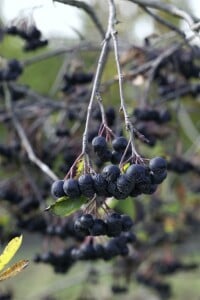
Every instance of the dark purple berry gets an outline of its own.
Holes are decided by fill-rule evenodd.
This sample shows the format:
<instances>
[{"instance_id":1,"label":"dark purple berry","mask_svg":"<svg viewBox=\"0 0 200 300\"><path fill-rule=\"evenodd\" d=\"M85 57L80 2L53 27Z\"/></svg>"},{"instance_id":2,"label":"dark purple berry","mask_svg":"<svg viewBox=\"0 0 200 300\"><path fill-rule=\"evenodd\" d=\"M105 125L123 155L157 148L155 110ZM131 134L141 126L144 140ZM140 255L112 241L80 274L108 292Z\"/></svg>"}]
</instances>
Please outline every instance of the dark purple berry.
<instances>
[{"instance_id":1,"label":"dark purple berry","mask_svg":"<svg viewBox=\"0 0 200 300\"><path fill-rule=\"evenodd\" d=\"M89 198L92 198L93 197L95 193L94 184L92 177L90 174L84 174L79 177L78 182L80 189L81 193L85 196Z\"/></svg>"},{"instance_id":2,"label":"dark purple berry","mask_svg":"<svg viewBox=\"0 0 200 300\"><path fill-rule=\"evenodd\" d=\"M66 195L63 189L64 180L58 180L54 182L51 187L51 192L54 197L58 198L62 197Z\"/></svg>"},{"instance_id":3,"label":"dark purple berry","mask_svg":"<svg viewBox=\"0 0 200 300\"><path fill-rule=\"evenodd\" d=\"M97 195L102 196L109 196L109 193L107 191L107 186L108 184L105 178L100 174L96 174L92 176L92 180L93 178L95 193L96 191Z\"/></svg>"},{"instance_id":4,"label":"dark purple berry","mask_svg":"<svg viewBox=\"0 0 200 300\"><path fill-rule=\"evenodd\" d=\"M153 171L151 174L151 181L153 185L153 186L158 184L162 183L167 176L167 171L163 171L163 172L154 173Z\"/></svg>"},{"instance_id":5,"label":"dark purple berry","mask_svg":"<svg viewBox=\"0 0 200 300\"><path fill-rule=\"evenodd\" d=\"M110 182L114 182L119 176L120 174L120 170L118 166L114 165L107 165L102 171L102 175L106 180L106 181Z\"/></svg>"},{"instance_id":6,"label":"dark purple berry","mask_svg":"<svg viewBox=\"0 0 200 300\"><path fill-rule=\"evenodd\" d=\"M147 174L147 168L145 166L137 164L131 164L133 165L129 166L126 172L126 176L129 181L130 181L134 180L136 184L137 183L140 183L145 181L145 178Z\"/></svg>"},{"instance_id":7,"label":"dark purple berry","mask_svg":"<svg viewBox=\"0 0 200 300\"><path fill-rule=\"evenodd\" d=\"M114 150L119 152L123 152L126 148L128 144L128 142L126 138L122 136L116 138L112 141L112 145Z\"/></svg>"},{"instance_id":8,"label":"dark purple berry","mask_svg":"<svg viewBox=\"0 0 200 300\"><path fill-rule=\"evenodd\" d=\"M106 220L107 230L107 235L111 237L119 236L122 230L122 224L121 215L116 213L114 213L112 214L107 216Z\"/></svg>"},{"instance_id":9,"label":"dark purple berry","mask_svg":"<svg viewBox=\"0 0 200 300\"><path fill-rule=\"evenodd\" d=\"M92 228L93 224L94 224L94 220L92 215L90 214L85 214L81 216L80 219L81 226L86 229L88 229Z\"/></svg>"},{"instance_id":10,"label":"dark purple berry","mask_svg":"<svg viewBox=\"0 0 200 300\"><path fill-rule=\"evenodd\" d=\"M79 188L78 181L75 179L69 178L71 179L64 180L63 189L66 194L67 195L72 198L80 197L81 193L80 189Z\"/></svg>"},{"instance_id":11,"label":"dark purple berry","mask_svg":"<svg viewBox=\"0 0 200 300\"><path fill-rule=\"evenodd\" d=\"M127 175L125 174L120 175L117 179L117 186L118 190L122 193L126 193L125 192L128 194L132 191L135 185L135 181L133 180L128 180Z\"/></svg>"},{"instance_id":12,"label":"dark purple berry","mask_svg":"<svg viewBox=\"0 0 200 300\"><path fill-rule=\"evenodd\" d=\"M156 172L154 173L165 171L167 168L167 163L165 159L161 157L156 157L152 159L151 159L149 163L149 167L151 171Z\"/></svg>"},{"instance_id":13,"label":"dark purple berry","mask_svg":"<svg viewBox=\"0 0 200 300\"><path fill-rule=\"evenodd\" d=\"M105 151L107 148L107 143L105 138L101 136L96 136L98 137L93 138L92 142L92 146L93 146L95 152L100 152L100 153Z\"/></svg>"},{"instance_id":14,"label":"dark purple berry","mask_svg":"<svg viewBox=\"0 0 200 300\"><path fill-rule=\"evenodd\" d=\"M106 225L104 221L100 219L96 219L95 218L94 223L91 229L89 230L91 235L94 236L105 235L107 233L107 229Z\"/></svg>"},{"instance_id":15,"label":"dark purple berry","mask_svg":"<svg viewBox=\"0 0 200 300\"><path fill-rule=\"evenodd\" d=\"M133 222L131 218L127 215L121 215L122 229L124 231L128 231L132 228L133 224Z\"/></svg>"}]
</instances>

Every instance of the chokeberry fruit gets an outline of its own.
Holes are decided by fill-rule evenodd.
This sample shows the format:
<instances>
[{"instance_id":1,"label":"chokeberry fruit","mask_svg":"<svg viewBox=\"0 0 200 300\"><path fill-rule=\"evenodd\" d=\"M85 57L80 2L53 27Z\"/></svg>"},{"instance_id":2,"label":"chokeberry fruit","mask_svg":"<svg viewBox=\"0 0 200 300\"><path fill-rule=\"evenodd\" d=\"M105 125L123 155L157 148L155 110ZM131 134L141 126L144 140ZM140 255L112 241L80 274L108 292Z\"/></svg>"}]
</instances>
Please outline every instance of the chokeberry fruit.
<instances>
[{"instance_id":1,"label":"chokeberry fruit","mask_svg":"<svg viewBox=\"0 0 200 300\"><path fill-rule=\"evenodd\" d=\"M78 182L80 189L81 193L85 196L89 198L92 198L93 197L95 193L94 184L92 177L90 174L84 174L79 177Z\"/></svg>"},{"instance_id":2,"label":"chokeberry fruit","mask_svg":"<svg viewBox=\"0 0 200 300\"><path fill-rule=\"evenodd\" d=\"M57 198L58 198L62 197L66 195L63 188L64 180L59 180L55 181L52 185L51 190L52 195Z\"/></svg>"},{"instance_id":3,"label":"chokeberry fruit","mask_svg":"<svg viewBox=\"0 0 200 300\"><path fill-rule=\"evenodd\" d=\"M118 166L114 165L108 165L102 170L102 174L103 176L106 180L106 181L110 182L114 182L119 176L120 174L120 170Z\"/></svg>"},{"instance_id":4,"label":"chokeberry fruit","mask_svg":"<svg viewBox=\"0 0 200 300\"><path fill-rule=\"evenodd\" d=\"M93 138L92 142L92 146L93 146L95 152L100 152L100 153L105 151L107 148L107 143L105 138L101 136L96 136L98 137Z\"/></svg>"},{"instance_id":5,"label":"chokeberry fruit","mask_svg":"<svg viewBox=\"0 0 200 300\"><path fill-rule=\"evenodd\" d=\"M70 196L68 197L74 198L78 197L82 194L81 193L78 182L76 179L69 178L71 179L64 180L63 189L66 195Z\"/></svg>"},{"instance_id":6,"label":"chokeberry fruit","mask_svg":"<svg viewBox=\"0 0 200 300\"><path fill-rule=\"evenodd\" d=\"M126 138L122 136L116 138L112 141L112 145L114 150L119 152L123 152L126 148L128 144L128 142Z\"/></svg>"},{"instance_id":7,"label":"chokeberry fruit","mask_svg":"<svg viewBox=\"0 0 200 300\"><path fill-rule=\"evenodd\" d=\"M161 157L154 157L154 158L150 160L149 165L150 170L156 173L158 172L162 172L166 170L167 168L167 163L165 159Z\"/></svg>"}]
</instances>

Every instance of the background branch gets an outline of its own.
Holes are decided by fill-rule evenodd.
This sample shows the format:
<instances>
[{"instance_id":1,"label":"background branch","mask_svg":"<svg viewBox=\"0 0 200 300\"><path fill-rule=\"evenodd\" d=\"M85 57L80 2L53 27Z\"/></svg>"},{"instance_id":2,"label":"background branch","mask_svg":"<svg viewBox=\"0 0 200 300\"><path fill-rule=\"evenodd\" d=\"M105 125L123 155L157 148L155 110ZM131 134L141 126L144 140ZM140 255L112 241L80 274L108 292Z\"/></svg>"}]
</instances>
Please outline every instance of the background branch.
<instances>
[{"instance_id":1,"label":"background branch","mask_svg":"<svg viewBox=\"0 0 200 300\"><path fill-rule=\"evenodd\" d=\"M54 0L54 2L64 3L65 4L79 8L85 11L90 17L101 35L102 38L104 38L105 34L105 32L101 23L92 7L89 5L87 3L75 0Z\"/></svg>"}]
</instances>

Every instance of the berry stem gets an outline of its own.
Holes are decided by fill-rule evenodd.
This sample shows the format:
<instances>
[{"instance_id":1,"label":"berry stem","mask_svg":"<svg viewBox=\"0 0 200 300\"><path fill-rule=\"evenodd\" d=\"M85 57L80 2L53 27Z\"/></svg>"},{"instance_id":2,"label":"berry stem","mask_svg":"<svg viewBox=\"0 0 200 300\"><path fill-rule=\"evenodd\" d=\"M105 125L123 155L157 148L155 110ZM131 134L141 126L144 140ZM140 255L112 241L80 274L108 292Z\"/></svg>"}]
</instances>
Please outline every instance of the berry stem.
<instances>
[{"instance_id":1,"label":"berry stem","mask_svg":"<svg viewBox=\"0 0 200 300\"><path fill-rule=\"evenodd\" d=\"M107 124L105 111L104 108L101 96L99 92L98 93L97 91L96 96L100 109L102 121L102 125L100 130L100 134L102 135L105 129L106 133L106 138L107 136L110 137L110 136L114 137L115 135L112 130L111 130Z\"/></svg>"},{"instance_id":2,"label":"berry stem","mask_svg":"<svg viewBox=\"0 0 200 300\"><path fill-rule=\"evenodd\" d=\"M118 23L116 19L116 8L113 0L109 0L109 5L110 9L112 12L112 18L111 31L112 41L113 39L114 52L116 63L118 75L119 89L121 105L120 111L121 110L123 111L126 129L130 134L132 153L135 157L136 158L140 157L140 156L137 152L135 146L134 132L134 128L130 120L130 118L128 114L127 109L124 98L123 87L123 77L119 60L119 49L117 36L117 32L115 29L115 25Z\"/></svg>"},{"instance_id":3,"label":"berry stem","mask_svg":"<svg viewBox=\"0 0 200 300\"><path fill-rule=\"evenodd\" d=\"M82 152L84 156L84 160L85 168L86 170L87 163L87 159L86 159L88 151L88 137L89 123L91 116L92 108L96 93L98 92L102 75L103 70L107 60L109 51L109 42L111 38L111 32L113 16L113 9L112 11L110 4L109 7L109 15L107 31L103 42L101 51L98 62L96 71L93 82L92 90L88 107L87 112L85 127L84 134L83 132L82 147Z\"/></svg>"}]
</instances>

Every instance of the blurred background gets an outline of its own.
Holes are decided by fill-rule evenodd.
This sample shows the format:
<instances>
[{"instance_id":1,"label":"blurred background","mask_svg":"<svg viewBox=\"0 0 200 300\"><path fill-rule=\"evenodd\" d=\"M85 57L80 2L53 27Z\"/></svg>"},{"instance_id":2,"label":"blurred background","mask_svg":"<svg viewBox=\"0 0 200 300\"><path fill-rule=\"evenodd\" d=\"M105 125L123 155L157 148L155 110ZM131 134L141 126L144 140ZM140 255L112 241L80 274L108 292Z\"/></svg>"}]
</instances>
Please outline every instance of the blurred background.
<instances>
[{"instance_id":1,"label":"blurred background","mask_svg":"<svg viewBox=\"0 0 200 300\"><path fill-rule=\"evenodd\" d=\"M42 37L49 41L47 46L32 52L23 52L23 42L20 38L6 35L0 43L0 56L7 59L15 58L23 62L29 62L24 72L18 80L19 84L30 87L35 92L45 97L53 98L56 102L69 101L61 89L63 84L63 75L74 70L83 70L87 72L95 72L96 63L98 58L102 37L86 13L75 7L51 1L22 0L18 1L6 0L0 0L0 23L3 28L19 24L23 21L31 25L35 25L42 33ZM183 300L187 299L200 300L199 267L195 268L190 271L173 272L164 276L165 281L172 286L172 295L167 298L151 287L138 283L132 275L129 285L129 291L124 294L113 294L111 287L116 278L114 266L118 266L119 262L78 263L65 274L56 274L48 264L36 264L33 260L36 254L46 251L56 245L59 249L63 242L58 239L53 240L40 234L28 232L22 229L24 236L24 243L13 261L23 258L29 259L30 263L27 269L16 277L5 282L1 283L0 292L10 292L16 300L47 299L51 300L74 299L80 300L103 299L118 299L157 300L161 299ZM164 218L165 229L167 233L172 234L172 239L151 249L154 256L159 258L165 253L181 259L187 264L200 264L199 224L200 220L199 172L181 175L176 173L171 173L156 196L161 200L155 208L158 213L157 219ZM148 158L158 155L163 155L169 159L175 154L180 154L195 165L200 166L199 139L200 124L199 119L200 108L198 96L195 102L190 96L186 95L183 100L179 97L173 102L167 103L164 107L172 111L172 120L166 132L171 137L160 139L153 148L145 145L139 146L141 152ZM152 37L153 43L155 37L155 49L165 48L181 39L178 35L168 35L169 29L160 24L153 18L136 5L125 1L116 0L119 24L117 26L119 37L120 55L128 55L132 46L142 47L146 45L144 39ZM62 118L61 112L54 111L41 121L42 134L38 131L31 144L36 146L36 151L40 156L40 143L47 148L52 147L54 142L64 144L55 135L55 128ZM1 186L7 181L12 180L19 190L24 184L20 174L19 162L13 167L6 163L2 157L0 161L1 167L0 175ZM133 80L130 84L125 84L125 93L130 113L140 102L140 96L144 88L144 81L140 77L137 82ZM103 93L106 108L114 107L117 113L119 109L119 96L118 87L116 83ZM200 2L193 0L161 1L171 3L200 18ZM92 6L106 30L108 15L107 1L84 1ZM16 224L12 219L12 210L1 195L0 225L5 224L13 228ZM88 41L96 49L81 52L77 49L68 53L62 53L42 59L44 54L63 48L71 48ZM186 22L163 12L155 11L158 15L164 18L185 32L188 37L193 33ZM58 152L57 157L47 162L52 168L59 178L64 178L67 162L64 162L65 168L60 168L64 155ZM113 55L110 55L103 76L103 82L112 81L116 75L116 68ZM0 128L0 143L7 143L16 138L11 127L1 123ZM126 203L120 204L115 209L129 214L134 218L139 209L130 198ZM153 215L155 203L145 196L143 200L143 206L148 228L148 221ZM73 146L72 140L80 144L83 127L83 119L78 129L66 142ZM31 137L32 126L38 126L30 120L22 124ZM196 223L191 225L185 224L185 217L187 213L195 216ZM138 226L138 236L143 242L148 238L144 229ZM45 203L51 203L50 187L47 183ZM33 168L33 174L39 182L43 175ZM200 39L198 35L191 43L199 46ZM70 128L74 127L75 122L73 118L66 124ZM180 114L177 113L180 103L184 103ZM173 242L177 234L181 241ZM145 268L149 261L144 260L144 265L140 268ZM5 245L6 239L2 243L1 251ZM97 278L96 282L91 280L91 276ZM199 79L194 79L192 83L198 83ZM153 89L151 98L157 93ZM32 174L32 165L28 171ZM131 69L135 63L131 61ZM182 235L187 238L182 240ZM1 109L5 108L2 103Z\"/></svg>"}]
</instances>

